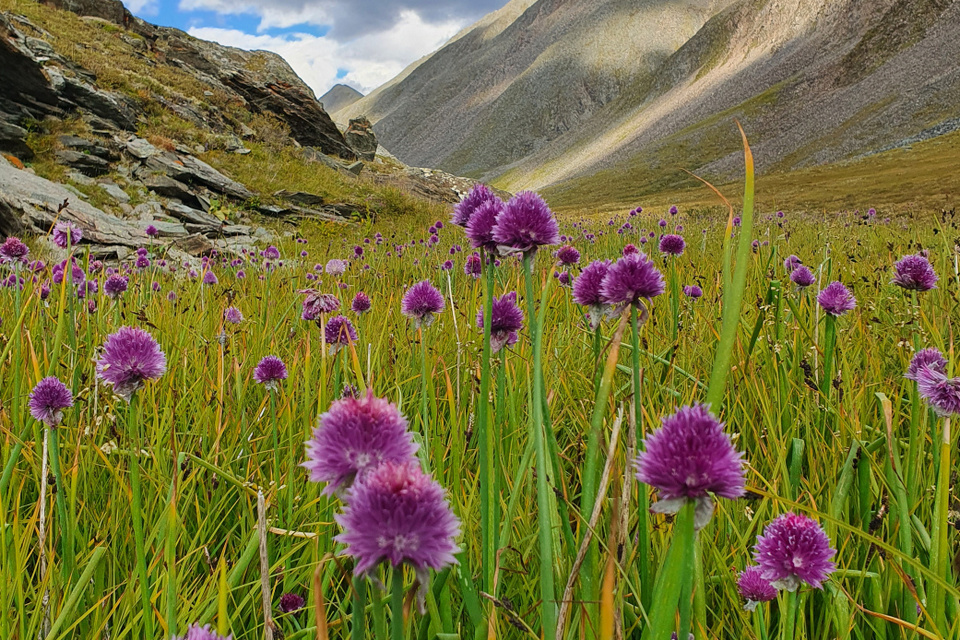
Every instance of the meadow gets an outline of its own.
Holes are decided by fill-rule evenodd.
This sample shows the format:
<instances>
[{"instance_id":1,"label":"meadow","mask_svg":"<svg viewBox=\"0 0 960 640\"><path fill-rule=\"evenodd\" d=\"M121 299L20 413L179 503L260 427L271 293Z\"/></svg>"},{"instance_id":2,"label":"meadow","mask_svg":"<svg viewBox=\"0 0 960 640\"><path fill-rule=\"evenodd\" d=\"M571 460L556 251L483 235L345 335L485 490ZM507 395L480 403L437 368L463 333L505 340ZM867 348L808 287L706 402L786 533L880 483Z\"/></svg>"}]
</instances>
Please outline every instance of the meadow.
<instances>
[{"instance_id":1,"label":"meadow","mask_svg":"<svg viewBox=\"0 0 960 640\"><path fill-rule=\"evenodd\" d=\"M421 213L336 229L308 225L265 252L184 266L166 259L145 234L142 259L114 274L89 259L82 243L54 251L38 241L29 257L46 265L6 260L0 306L2 470L0 486L0 638L166 638L183 636L192 624L211 626L188 637L277 638L667 638L672 631L701 638L774 640L958 638L956 435L904 375L918 349L937 348L946 356L944 393L956 392L953 322L960 317L960 236L953 213L856 211L831 214L753 210L751 172L741 208L650 209L560 217L561 240L481 267L464 229ZM407 420L416 463L441 486L461 528L446 547L457 558L434 571L421 565L390 571L386 562L357 578L337 520L367 481L331 493L308 476L304 445L335 401L369 392L394 404ZM727 443L743 454L743 497L716 497L713 516L695 533L693 498L663 514L657 490L637 480L637 450L679 408L705 402L722 423ZM810 579L746 607L737 583L768 524L789 511L815 520L837 553L820 589ZM663 293L602 313L595 330L571 287L594 260L623 260L629 245L650 257L643 268L663 274ZM126 394L101 365L104 343L124 325L148 331L165 356L166 368ZM478 323L490 298L514 292L523 325L496 354ZM59 377L74 399L50 425L31 415L31 390L46 376ZM939 278L934 288L918 292L893 283L897 260L922 252ZM855 308L831 315L818 303L817 294L837 280L857 299ZM443 308L419 312L402 302L412 286L424 280L438 290ZM81 272L58 282L53 269L71 254ZM683 253L660 251L666 234L684 237ZM106 296L108 275L128 277L126 291ZM800 262L815 282L802 288L790 279ZM286 376L259 367L267 355L281 359ZM360 291L369 298L369 312L354 312Z\"/></svg>"}]
</instances>

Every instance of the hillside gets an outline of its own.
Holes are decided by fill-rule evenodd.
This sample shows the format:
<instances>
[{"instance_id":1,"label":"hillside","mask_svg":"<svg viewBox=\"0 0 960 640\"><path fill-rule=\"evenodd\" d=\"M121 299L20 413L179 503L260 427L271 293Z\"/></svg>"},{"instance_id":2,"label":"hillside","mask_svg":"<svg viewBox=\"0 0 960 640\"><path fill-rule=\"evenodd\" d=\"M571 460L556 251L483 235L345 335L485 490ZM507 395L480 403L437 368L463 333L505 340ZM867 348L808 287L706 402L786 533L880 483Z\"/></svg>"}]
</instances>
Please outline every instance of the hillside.
<instances>
[{"instance_id":1,"label":"hillside","mask_svg":"<svg viewBox=\"0 0 960 640\"><path fill-rule=\"evenodd\" d=\"M484 178L507 189L545 188L555 202L618 201L694 184L681 168L721 181L735 177L739 142L733 121L739 119L750 136L761 173L780 173L856 159L960 129L960 3L949 0L878 0L874 2L810 0L737 0L733 2L623 2L604 0L590 4L541 0L527 5L511 23L490 36L481 22L392 82L346 109L350 113L367 112L383 145L402 160Z\"/></svg>"},{"instance_id":2,"label":"hillside","mask_svg":"<svg viewBox=\"0 0 960 640\"><path fill-rule=\"evenodd\" d=\"M352 87L342 84L336 84L318 99L326 111L331 114L337 111L349 106L363 97L363 94Z\"/></svg>"}]
</instances>

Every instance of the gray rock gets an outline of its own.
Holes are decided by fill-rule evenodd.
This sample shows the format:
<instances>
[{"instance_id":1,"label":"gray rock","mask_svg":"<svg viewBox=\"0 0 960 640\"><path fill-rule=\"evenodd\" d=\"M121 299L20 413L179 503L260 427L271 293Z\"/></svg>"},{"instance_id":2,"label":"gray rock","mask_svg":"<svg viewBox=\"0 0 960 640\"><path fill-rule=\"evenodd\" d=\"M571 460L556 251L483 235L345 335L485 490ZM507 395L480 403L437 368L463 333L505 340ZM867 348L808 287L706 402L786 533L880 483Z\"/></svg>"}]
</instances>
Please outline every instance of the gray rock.
<instances>
[{"instance_id":1,"label":"gray rock","mask_svg":"<svg viewBox=\"0 0 960 640\"><path fill-rule=\"evenodd\" d=\"M70 135L62 135L58 137L58 142L63 146L69 149L83 153L93 155L108 161L115 160L119 160L119 155L108 148L91 140Z\"/></svg>"},{"instance_id":2,"label":"gray rock","mask_svg":"<svg viewBox=\"0 0 960 640\"><path fill-rule=\"evenodd\" d=\"M315 194L299 191L294 192L286 190L281 190L274 193L274 196L299 205L308 206L318 206L324 204L324 199L320 196Z\"/></svg>"},{"instance_id":3,"label":"gray rock","mask_svg":"<svg viewBox=\"0 0 960 640\"><path fill-rule=\"evenodd\" d=\"M96 181L93 179L81 173L74 171L66 173L66 178L72 182L85 186L92 186L96 185Z\"/></svg>"},{"instance_id":4,"label":"gray rock","mask_svg":"<svg viewBox=\"0 0 960 640\"><path fill-rule=\"evenodd\" d=\"M141 181L146 188L157 195L168 198L174 198L189 203L195 202L195 195L187 185L179 181L162 174L154 174L144 176Z\"/></svg>"},{"instance_id":5,"label":"gray rock","mask_svg":"<svg viewBox=\"0 0 960 640\"><path fill-rule=\"evenodd\" d=\"M176 248L192 256L208 255L214 250L214 246L204 235L195 233L181 238L177 238L172 241L172 245Z\"/></svg>"},{"instance_id":6,"label":"gray rock","mask_svg":"<svg viewBox=\"0 0 960 640\"><path fill-rule=\"evenodd\" d=\"M106 174L110 171L110 163L102 158L97 156L83 153L67 149L55 151L55 159L60 163L69 166L86 175L95 177Z\"/></svg>"},{"instance_id":7,"label":"gray rock","mask_svg":"<svg viewBox=\"0 0 960 640\"><path fill-rule=\"evenodd\" d=\"M197 225L202 225L208 228L219 228L222 222L214 216L206 212L189 207L181 203L171 202L166 205L166 211L175 218L185 223L189 223Z\"/></svg>"},{"instance_id":8,"label":"gray rock","mask_svg":"<svg viewBox=\"0 0 960 640\"><path fill-rule=\"evenodd\" d=\"M370 161L374 161L378 147L378 142L371 123L364 115L349 121L348 128L344 135L345 141L356 153L361 160Z\"/></svg>"},{"instance_id":9,"label":"gray rock","mask_svg":"<svg viewBox=\"0 0 960 640\"><path fill-rule=\"evenodd\" d=\"M128 203L130 200L130 196L121 188L116 184L112 182L101 182L100 187L112 198L119 203Z\"/></svg>"},{"instance_id":10,"label":"gray rock","mask_svg":"<svg viewBox=\"0 0 960 640\"><path fill-rule=\"evenodd\" d=\"M358 161L344 167L346 171L356 176L359 176L364 167L364 162Z\"/></svg>"},{"instance_id":11,"label":"gray rock","mask_svg":"<svg viewBox=\"0 0 960 640\"><path fill-rule=\"evenodd\" d=\"M136 206L131 214L141 221L151 221L157 219L157 216L162 215L163 210L162 205L158 202L147 202Z\"/></svg>"},{"instance_id":12,"label":"gray rock","mask_svg":"<svg viewBox=\"0 0 960 640\"><path fill-rule=\"evenodd\" d=\"M23 160L30 160L33 156L33 152L26 143L26 138L28 134L27 130L3 118L0 113L0 153L7 153L15 156Z\"/></svg>"},{"instance_id":13,"label":"gray rock","mask_svg":"<svg viewBox=\"0 0 960 640\"><path fill-rule=\"evenodd\" d=\"M175 222L167 222L156 220L151 223L159 232L159 237L181 237L189 235L189 233L185 225Z\"/></svg>"}]
</instances>

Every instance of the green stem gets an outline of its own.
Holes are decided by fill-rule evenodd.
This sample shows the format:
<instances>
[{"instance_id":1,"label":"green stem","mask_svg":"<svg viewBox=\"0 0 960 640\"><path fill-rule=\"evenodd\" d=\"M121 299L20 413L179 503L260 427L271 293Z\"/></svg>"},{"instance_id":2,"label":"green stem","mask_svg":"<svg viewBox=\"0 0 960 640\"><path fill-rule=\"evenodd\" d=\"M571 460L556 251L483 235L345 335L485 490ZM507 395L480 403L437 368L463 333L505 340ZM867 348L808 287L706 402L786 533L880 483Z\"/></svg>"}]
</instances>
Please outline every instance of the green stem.
<instances>
[{"instance_id":1,"label":"green stem","mask_svg":"<svg viewBox=\"0 0 960 640\"><path fill-rule=\"evenodd\" d=\"M351 624L351 640L364 640L366 636L366 626L365 611L367 595L367 583L366 578L360 577L354 577L353 582Z\"/></svg>"},{"instance_id":2,"label":"green stem","mask_svg":"<svg viewBox=\"0 0 960 640\"><path fill-rule=\"evenodd\" d=\"M650 606L651 590L651 580L649 563L650 553L650 543L648 527L649 496L645 485L639 483L637 508L638 522L637 526L638 536L638 546L637 551L640 581L640 600L645 610ZM631 331L633 383L635 440L639 444L642 440L642 416L641 381L639 351L639 325L638 310L636 306L631 306Z\"/></svg>"},{"instance_id":3,"label":"green stem","mask_svg":"<svg viewBox=\"0 0 960 640\"><path fill-rule=\"evenodd\" d=\"M404 601L403 570L402 566L393 568L393 573L391 589L391 640L404 640L403 599Z\"/></svg>"},{"instance_id":4,"label":"green stem","mask_svg":"<svg viewBox=\"0 0 960 640\"><path fill-rule=\"evenodd\" d=\"M553 569L554 558L550 504L550 488L548 483L545 438L543 430L543 408L541 396L542 386L542 358L541 349L542 337L538 326L533 284L533 266L534 252L524 253L523 264L530 331L533 339L532 425L534 432L538 474L537 479L540 567L541 607L542 634L544 638L553 638L556 634L557 616Z\"/></svg>"},{"instance_id":5,"label":"green stem","mask_svg":"<svg viewBox=\"0 0 960 640\"><path fill-rule=\"evenodd\" d=\"M274 466L272 475L276 483L275 488L278 492L281 478L281 473L279 445L278 424L276 406L276 391L269 391L269 398L271 414L271 420Z\"/></svg>"},{"instance_id":6,"label":"green stem","mask_svg":"<svg viewBox=\"0 0 960 640\"><path fill-rule=\"evenodd\" d=\"M67 495L66 487L64 483L59 460L59 433L57 428L46 427L49 431L50 460L51 470L54 476L57 489L56 501L61 535L61 543L63 558L63 573L68 583L72 575L75 567L74 546L74 541L70 519L68 518Z\"/></svg>"},{"instance_id":7,"label":"green stem","mask_svg":"<svg viewBox=\"0 0 960 640\"><path fill-rule=\"evenodd\" d=\"M139 462L139 456L141 445L141 439L139 415L139 405L136 394L131 397L128 407L128 435L133 440L129 449L129 460L132 494L132 516L134 529L136 562L141 598L144 628L144 633L143 637L147 640L154 640L154 627L153 612L151 602L151 590L148 577L144 541L142 504L141 491L141 480Z\"/></svg>"},{"instance_id":8,"label":"green stem","mask_svg":"<svg viewBox=\"0 0 960 640\"><path fill-rule=\"evenodd\" d=\"M425 335L422 325L419 329L421 349L421 378L422 382L421 397L421 422L424 441L424 453L429 467L430 440L429 435L428 379L427 374L428 369L427 364L427 351L425 343Z\"/></svg>"},{"instance_id":9,"label":"green stem","mask_svg":"<svg viewBox=\"0 0 960 640\"><path fill-rule=\"evenodd\" d=\"M784 614L782 619L780 640L794 640L796 632L797 618L799 603L798 593L795 591L786 591L783 600L784 608Z\"/></svg>"},{"instance_id":10,"label":"green stem","mask_svg":"<svg viewBox=\"0 0 960 640\"><path fill-rule=\"evenodd\" d=\"M687 501L675 518L673 539L660 571L654 591L656 599L650 610L650 626L644 630L643 640L661 640L670 637L675 628L675 621L683 592L690 593L693 576L694 554L694 501Z\"/></svg>"},{"instance_id":11,"label":"green stem","mask_svg":"<svg viewBox=\"0 0 960 640\"><path fill-rule=\"evenodd\" d=\"M497 437L494 421L490 420L489 401L492 317L492 306L494 282L494 263L484 257L483 266L485 273L483 339L483 348L481 366L480 394L478 402L478 428L480 432L479 442L481 507L481 523L483 586L485 592L495 595L493 590L496 548L497 516L496 471L494 451Z\"/></svg>"}]
</instances>

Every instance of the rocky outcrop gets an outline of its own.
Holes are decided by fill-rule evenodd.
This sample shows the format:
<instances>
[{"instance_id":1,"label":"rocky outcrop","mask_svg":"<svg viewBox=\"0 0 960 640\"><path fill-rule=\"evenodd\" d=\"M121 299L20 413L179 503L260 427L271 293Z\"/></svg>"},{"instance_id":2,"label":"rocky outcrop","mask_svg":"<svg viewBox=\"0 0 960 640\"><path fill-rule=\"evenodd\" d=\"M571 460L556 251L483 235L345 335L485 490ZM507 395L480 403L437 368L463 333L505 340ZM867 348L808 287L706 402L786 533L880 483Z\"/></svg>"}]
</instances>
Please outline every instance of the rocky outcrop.
<instances>
[{"instance_id":1,"label":"rocky outcrop","mask_svg":"<svg viewBox=\"0 0 960 640\"><path fill-rule=\"evenodd\" d=\"M361 160L370 161L374 161L378 147L377 139L370 122L365 116L360 116L359 118L351 119L348 127L344 135L345 141L356 153Z\"/></svg>"},{"instance_id":2,"label":"rocky outcrop","mask_svg":"<svg viewBox=\"0 0 960 640\"><path fill-rule=\"evenodd\" d=\"M324 108L333 116L336 112L352 104L363 97L363 94L352 87L344 84L336 84L323 95L319 99Z\"/></svg>"},{"instance_id":3,"label":"rocky outcrop","mask_svg":"<svg viewBox=\"0 0 960 640\"><path fill-rule=\"evenodd\" d=\"M82 16L97 17L121 25L130 25L135 19L120 0L42 0L43 3L62 10L70 11Z\"/></svg>"}]
</instances>

